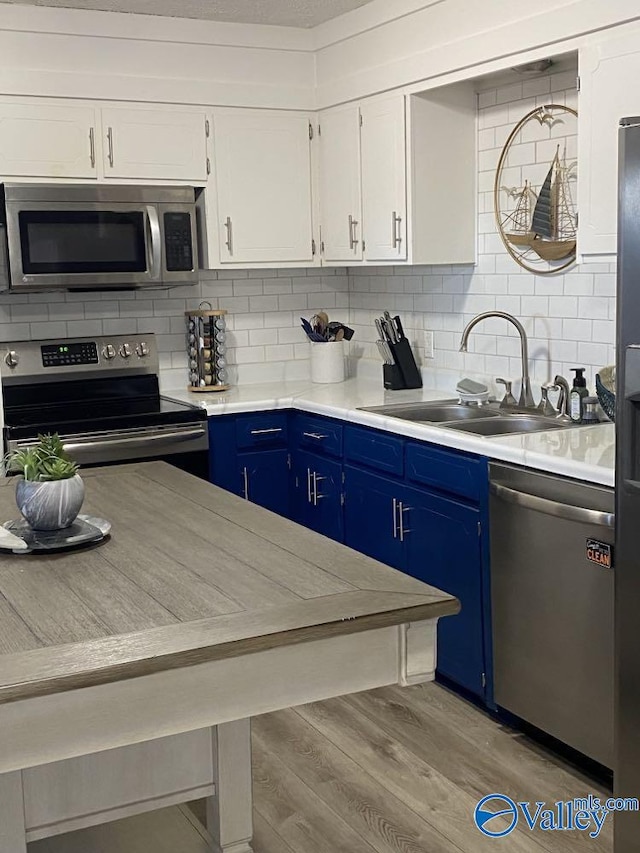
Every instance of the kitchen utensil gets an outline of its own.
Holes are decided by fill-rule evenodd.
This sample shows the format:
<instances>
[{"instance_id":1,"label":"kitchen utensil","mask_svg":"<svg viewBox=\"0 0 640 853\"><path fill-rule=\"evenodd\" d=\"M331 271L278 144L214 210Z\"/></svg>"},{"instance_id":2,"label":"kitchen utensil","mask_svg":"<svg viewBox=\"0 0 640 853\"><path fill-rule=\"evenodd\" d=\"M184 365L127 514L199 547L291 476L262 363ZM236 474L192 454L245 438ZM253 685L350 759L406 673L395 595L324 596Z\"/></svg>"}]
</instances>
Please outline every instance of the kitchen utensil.
<instances>
[{"instance_id":1,"label":"kitchen utensil","mask_svg":"<svg viewBox=\"0 0 640 853\"><path fill-rule=\"evenodd\" d=\"M403 327L399 316L397 314L393 319L393 320L398 338L400 340L405 337Z\"/></svg>"},{"instance_id":2,"label":"kitchen utensil","mask_svg":"<svg viewBox=\"0 0 640 853\"><path fill-rule=\"evenodd\" d=\"M376 327L376 329L378 332L379 337L382 341L385 340L385 335L380 318L375 318L374 322Z\"/></svg>"},{"instance_id":3,"label":"kitchen utensil","mask_svg":"<svg viewBox=\"0 0 640 853\"><path fill-rule=\"evenodd\" d=\"M314 314L311 318L311 325L314 331L324 338L328 325L328 316L325 312L321 311Z\"/></svg>"},{"instance_id":4,"label":"kitchen utensil","mask_svg":"<svg viewBox=\"0 0 640 853\"><path fill-rule=\"evenodd\" d=\"M313 342L324 342L325 338L320 334L314 330L310 322L305 319L306 318L300 318L302 327L309 339Z\"/></svg>"}]
</instances>

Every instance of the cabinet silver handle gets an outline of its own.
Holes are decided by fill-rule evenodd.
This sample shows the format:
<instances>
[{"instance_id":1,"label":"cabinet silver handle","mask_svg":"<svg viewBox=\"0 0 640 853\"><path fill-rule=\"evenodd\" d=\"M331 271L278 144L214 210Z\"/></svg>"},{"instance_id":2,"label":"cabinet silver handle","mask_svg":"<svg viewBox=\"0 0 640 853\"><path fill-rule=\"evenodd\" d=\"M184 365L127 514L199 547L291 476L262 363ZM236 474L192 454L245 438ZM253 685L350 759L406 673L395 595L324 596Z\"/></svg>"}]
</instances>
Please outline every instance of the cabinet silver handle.
<instances>
[{"instance_id":1,"label":"cabinet silver handle","mask_svg":"<svg viewBox=\"0 0 640 853\"><path fill-rule=\"evenodd\" d=\"M228 216L225 221L224 226L226 230L227 237L225 241L225 245L227 246L228 252L231 256L233 253L233 244L232 223L231 218Z\"/></svg>"},{"instance_id":2,"label":"cabinet silver handle","mask_svg":"<svg viewBox=\"0 0 640 853\"><path fill-rule=\"evenodd\" d=\"M110 167L113 168L114 164L113 134L113 130L112 127L108 127L107 131L108 151L108 159Z\"/></svg>"},{"instance_id":3,"label":"cabinet silver handle","mask_svg":"<svg viewBox=\"0 0 640 853\"><path fill-rule=\"evenodd\" d=\"M248 473L246 465L243 469L243 477L244 499L249 501L248 486Z\"/></svg>"},{"instance_id":4,"label":"cabinet silver handle","mask_svg":"<svg viewBox=\"0 0 640 853\"><path fill-rule=\"evenodd\" d=\"M319 434L320 433L307 432L303 432L303 437L311 438L317 440L322 440L328 437L327 435Z\"/></svg>"},{"instance_id":5,"label":"cabinet silver handle","mask_svg":"<svg viewBox=\"0 0 640 853\"><path fill-rule=\"evenodd\" d=\"M400 223L402 222L402 218L398 216L396 211L392 211L392 246L394 249L399 247L399 245L402 241L402 237L400 231Z\"/></svg>"},{"instance_id":6,"label":"cabinet silver handle","mask_svg":"<svg viewBox=\"0 0 640 853\"><path fill-rule=\"evenodd\" d=\"M396 498L394 496L393 501L393 538L396 539L398 534L398 526L397 521L398 523L397 509L398 503Z\"/></svg>"},{"instance_id":7,"label":"cabinet silver handle","mask_svg":"<svg viewBox=\"0 0 640 853\"><path fill-rule=\"evenodd\" d=\"M351 250L355 249L357 245L358 241L355 236L355 232L358 221L354 219L352 215L348 215L349 231L349 246Z\"/></svg>"},{"instance_id":8,"label":"cabinet silver handle","mask_svg":"<svg viewBox=\"0 0 640 853\"><path fill-rule=\"evenodd\" d=\"M324 495L318 494L318 490L317 483L328 478L316 475L318 474L314 470L313 475L313 500L314 506L317 506L317 501L325 497Z\"/></svg>"},{"instance_id":9,"label":"cabinet silver handle","mask_svg":"<svg viewBox=\"0 0 640 853\"><path fill-rule=\"evenodd\" d=\"M403 514L411 509L411 507L405 507L403 503L400 501L398 505L399 509L399 537L401 542L403 542L405 534L410 532L410 529L404 527L404 518Z\"/></svg>"},{"instance_id":10,"label":"cabinet silver handle","mask_svg":"<svg viewBox=\"0 0 640 853\"><path fill-rule=\"evenodd\" d=\"M279 433L283 431L283 428L267 428L263 429L251 430L250 433L252 435L262 435Z\"/></svg>"},{"instance_id":11,"label":"cabinet silver handle","mask_svg":"<svg viewBox=\"0 0 640 853\"><path fill-rule=\"evenodd\" d=\"M90 154L90 158L91 168L95 167L95 131L92 126L89 130Z\"/></svg>"},{"instance_id":12,"label":"cabinet silver handle","mask_svg":"<svg viewBox=\"0 0 640 853\"><path fill-rule=\"evenodd\" d=\"M308 467L307 470L307 493L308 503L312 503L311 480L311 471Z\"/></svg>"},{"instance_id":13,"label":"cabinet silver handle","mask_svg":"<svg viewBox=\"0 0 640 853\"><path fill-rule=\"evenodd\" d=\"M489 485L491 493L505 501L529 509L566 520L610 528L615 528L615 514L607 512L571 505L515 490L494 482Z\"/></svg>"}]
</instances>

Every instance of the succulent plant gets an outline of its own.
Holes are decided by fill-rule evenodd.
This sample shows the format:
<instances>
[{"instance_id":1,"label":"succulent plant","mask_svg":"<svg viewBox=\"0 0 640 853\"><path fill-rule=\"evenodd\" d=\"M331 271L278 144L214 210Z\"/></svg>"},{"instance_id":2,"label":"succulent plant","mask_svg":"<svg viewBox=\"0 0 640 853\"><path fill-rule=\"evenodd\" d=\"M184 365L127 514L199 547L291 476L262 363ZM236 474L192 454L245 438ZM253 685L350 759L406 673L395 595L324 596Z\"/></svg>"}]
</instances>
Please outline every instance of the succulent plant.
<instances>
[{"instance_id":1,"label":"succulent plant","mask_svg":"<svg viewBox=\"0 0 640 853\"><path fill-rule=\"evenodd\" d=\"M71 459L67 453L58 434L50 434L38 435L38 445L14 451L7 455L5 462L7 470L20 471L26 481L37 481L41 482L67 479L73 477L78 471L79 465Z\"/></svg>"}]
</instances>

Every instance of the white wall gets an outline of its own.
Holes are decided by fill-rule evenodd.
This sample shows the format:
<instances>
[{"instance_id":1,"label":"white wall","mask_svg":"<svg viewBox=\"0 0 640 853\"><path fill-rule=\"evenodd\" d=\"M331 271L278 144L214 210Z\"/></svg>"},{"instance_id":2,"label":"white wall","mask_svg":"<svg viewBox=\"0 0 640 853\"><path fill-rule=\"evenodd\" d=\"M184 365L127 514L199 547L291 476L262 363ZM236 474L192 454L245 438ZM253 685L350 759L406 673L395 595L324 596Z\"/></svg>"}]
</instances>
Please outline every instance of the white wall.
<instances>
[{"instance_id":1,"label":"white wall","mask_svg":"<svg viewBox=\"0 0 640 853\"><path fill-rule=\"evenodd\" d=\"M349 273L351 320L355 326L362 356L379 361L372 319L385 308L399 313L424 367L436 367L479 376L490 382L498 376L518 378L521 374L518 333L505 320L486 320L470 334L468 355L459 353L460 336L465 324L477 313L498 308L520 318L529 336L531 373L538 385L559 373L569 377L571 367L586 366L590 390L594 391L594 375L600 367L615 361L615 264L577 265L563 275L539 276L524 271L509 257L497 234L493 212L493 182L498 159L506 138L516 121L536 105L550 102L577 105L573 72L563 72L479 93L479 255L477 267L350 268ZM435 332L435 359L424 359L424 328Z\"/></svg>"},{"instance_id":2,"label":"white wall","mask_svg":"<svg viewBox=\"0 0 640 853\"><path fill-rule=\"evenodd\" d=\"M4 4L0 4L0 93L58 97L123 100L308 109L315 105L315 68L310 31L279 27L253 26L138 15Z\"/></svg>"},{"instance_id":3,"label":"white wall","mask_svg":"<svg viewBox=\"0 0 640 853\"><path fill-rule=\"evenodd\" d=\"M187 385L187 361L185 351L185 310L198 307L203 298L215 307L228 309L227 354L231 384L309 378L309 348L299 318L323 309L333 318L347 321L348 285L345 269L301 270L204 271L199 285L162 290L143 290L113 293L48 293L25 295L0 295L0 342L21 340L155 332L159 349L163 386L177 388Z\"/></svg>"}]
</instances>

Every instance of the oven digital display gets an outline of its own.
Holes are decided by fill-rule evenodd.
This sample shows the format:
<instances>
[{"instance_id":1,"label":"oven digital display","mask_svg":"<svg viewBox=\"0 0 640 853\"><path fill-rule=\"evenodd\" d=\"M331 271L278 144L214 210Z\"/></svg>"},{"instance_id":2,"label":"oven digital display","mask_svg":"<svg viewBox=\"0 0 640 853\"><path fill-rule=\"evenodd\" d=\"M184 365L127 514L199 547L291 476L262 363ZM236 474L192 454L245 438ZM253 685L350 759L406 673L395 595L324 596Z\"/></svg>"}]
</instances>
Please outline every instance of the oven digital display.
<instances>
[{"instance_id":1,"label":"oven digital display","mask_svg":"<svg viewBox=\"0 0 640 853\"><path fill-rule=\"evenodd\" d=\"M50 344L41 346L42 361L43 367L52 367L78 365L96 364L99 362L97 346L93 340L89 342Z\"/></svg>"}]
</instances>

